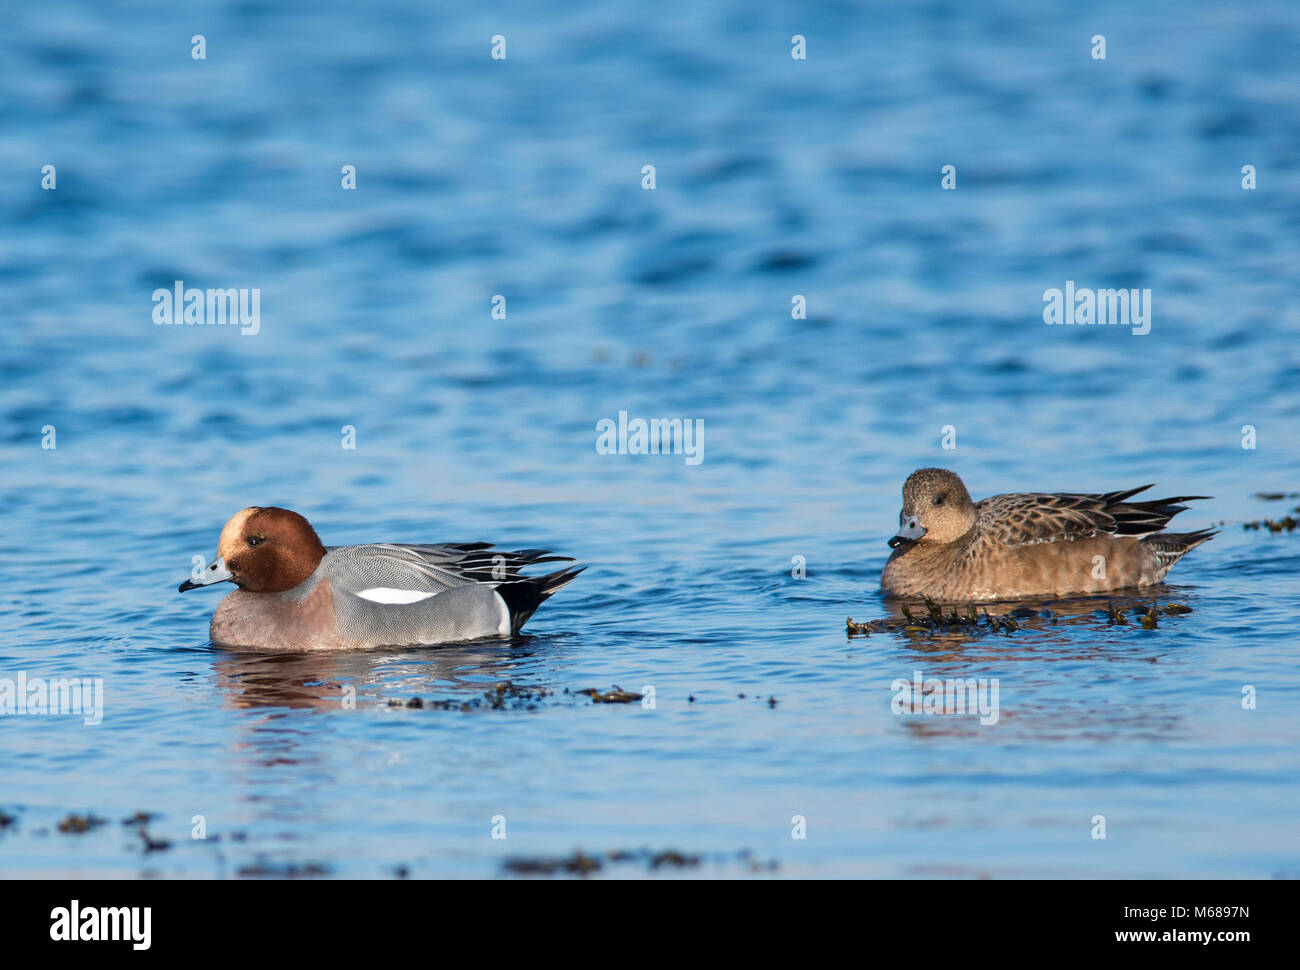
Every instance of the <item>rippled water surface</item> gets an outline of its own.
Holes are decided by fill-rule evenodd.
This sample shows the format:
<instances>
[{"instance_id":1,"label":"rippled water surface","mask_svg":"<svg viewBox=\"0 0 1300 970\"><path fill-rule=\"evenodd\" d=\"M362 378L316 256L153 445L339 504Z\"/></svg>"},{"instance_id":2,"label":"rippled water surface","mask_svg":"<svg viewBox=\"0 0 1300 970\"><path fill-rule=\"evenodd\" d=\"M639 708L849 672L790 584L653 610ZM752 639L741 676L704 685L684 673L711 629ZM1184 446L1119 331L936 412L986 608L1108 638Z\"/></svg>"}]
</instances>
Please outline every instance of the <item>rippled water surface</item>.
<instances>
[{"instance_id":1,"label":"rippled water surface","mask_svg":"<svg viewBox=\"0 0 1300 970\"><path fill-rule=\"evenodd\" d=\"M845 876L1274 876L1299 872L1300 534L1243 530L1242 521L1286 516L1300 498L1265 501L1256 492L1299 492L1300 7L1161 4L1046 13L1037 4L791 5L668 1L655 6L506 4L479 9L420 4L41 5L13 10L0 41L0 456L0 675L103 677L104 720L29 715L0 718L0 869L6 876L501 875L507 860L649 848L700 856L694 867L608 860L602 874ZM1012 490L1108 490L1156 481L1161 493L1213 495L1177 520L1188 529L1225 522L1223 533L1180 563L1159 599L1192 608L1151 628L1108 624L1105 601L1062 605L1008 633L884 633L848 640L844 622L892 615L877 587L907 473L932 463L956 469L977 496ZM308 515L326 542L486 540L578 556L590 569L542 608L517 641L314 657L235 655L207 643L217 591L174 591L235 510L253 504L289 506ZM154 325L152 292L174 284L261 289L260 330ZM1042 293L1065 284L1152 290L1152 329L1045 326ZM704 420L704 459L597 454L595 422L619 414ZM924 676L998 679L1000 720L891 712L891 681ZM593 703L580 689L654 689L654 706ZM58 830L70 812L109 822L79 835ZM148 811L152 853L125 817ZM341 166L356 165L357 190L340 189ZM1089 56L1094 33L1107 35L1107 60ZM789 56L794 33L807 36L807 60ZM207 60L190 58L192 35L206 36ZM41 166L56 166L57 189L41 190ZM506 36L507 59L489 57L492 35ZM938 187L946 164L957 166L956 191Z\"/></svg>"}]
</instances>

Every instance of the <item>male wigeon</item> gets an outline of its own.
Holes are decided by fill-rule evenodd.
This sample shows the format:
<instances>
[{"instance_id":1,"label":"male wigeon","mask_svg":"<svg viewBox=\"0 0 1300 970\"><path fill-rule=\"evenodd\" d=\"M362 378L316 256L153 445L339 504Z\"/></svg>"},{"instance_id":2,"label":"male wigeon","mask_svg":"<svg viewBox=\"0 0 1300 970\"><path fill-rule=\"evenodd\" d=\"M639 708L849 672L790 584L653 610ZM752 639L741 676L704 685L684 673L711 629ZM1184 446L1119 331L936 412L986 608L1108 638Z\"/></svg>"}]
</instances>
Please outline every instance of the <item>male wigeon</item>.
<instances>
[{"instance_id":1,"label":"male wigeon","mask_svg":"<svg viewBox=\"0 0 1300 970\"><path fill-rule=\"evenodd\" d=\"M1217 533L1208 529L1179 534L1161 533L1172 517L1187 508L1177 503L1206 497L1191 496L1136 502L1127 501L1152 485L1102 494L1064 493L1029 493L996 495L974 503L961 479L948 469L926 468L913 472L904 484L900 529L888 543L894 550L882 571L881 586L888 594L947 602L987 601L1023 597L1042 597L1095 593L1159 583L1184 554Z\"/></svg>"},{"instance_id":2,"label":"male wigeon","mask_svg":"<svg viewBox=\"0 0 1300 970\"><path fill-rule=\"evenodd\" d=\"M572 581L585 566L572 566L541 576L522 576L520 568L542 562L576 562L541 550L497 551L487 542L428 545L383 543L326 548L305 517L286 508L252 507L240 511L226 523L219 540L218 557L199 577L180 584L180 592L229 580L239 587L221 601L210 622L210 638L217 645L274 651L297 652L457 642L516 634L542 601Z\"/></svg>"}]
</instances>

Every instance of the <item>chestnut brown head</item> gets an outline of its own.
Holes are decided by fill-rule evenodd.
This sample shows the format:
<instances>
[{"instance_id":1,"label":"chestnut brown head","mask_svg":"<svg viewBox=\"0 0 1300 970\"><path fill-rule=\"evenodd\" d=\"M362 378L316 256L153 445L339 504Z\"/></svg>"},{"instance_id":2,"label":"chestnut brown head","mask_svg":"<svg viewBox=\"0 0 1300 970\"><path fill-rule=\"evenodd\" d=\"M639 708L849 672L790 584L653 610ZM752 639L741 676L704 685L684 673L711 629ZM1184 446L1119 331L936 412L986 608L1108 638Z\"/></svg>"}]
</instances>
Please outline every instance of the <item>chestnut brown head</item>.
<instances>
[{"instance_id":1,"label":"chestnut brown head","mask_svg":"<svg viewBox=\"0 0 1300 970\"><path fill-rule=\"evenodd\" d=\"M239 512L226 523L219 540L217 559L205 570L200 578L188 580L179 587L181 591L225 581L233 582L242 589L253 592L283 592L300 585L315 571L326 551L315 531L304 517L290 510L276 507L250 507Z\"/></svg>"}]
</instances>

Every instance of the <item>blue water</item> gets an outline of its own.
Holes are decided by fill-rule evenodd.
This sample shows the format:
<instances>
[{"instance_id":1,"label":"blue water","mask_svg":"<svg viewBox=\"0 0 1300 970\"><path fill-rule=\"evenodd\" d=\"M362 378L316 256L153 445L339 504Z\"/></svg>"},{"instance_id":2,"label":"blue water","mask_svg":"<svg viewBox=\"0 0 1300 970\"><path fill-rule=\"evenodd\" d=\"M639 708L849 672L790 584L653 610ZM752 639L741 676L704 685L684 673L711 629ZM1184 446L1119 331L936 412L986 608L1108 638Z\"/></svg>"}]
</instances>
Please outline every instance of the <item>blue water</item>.
<instances>
[{"instance_id":1,"label":"blue water","mask_svg":"<svg viewBox=\"0 0 1300 970\"><path fill-rule=\"evenodd\" d=\"M1272 877L1300 872L1300 535L1241 529L1300 505L1255 494L1300 491L1300 125L1300 6L1109 3L1051 13L1035 3L881 5L704 3L435 5L412 3L45 4L11 9L0 43L0 456L0 675L103 677L104 720L32 715L0 717L0 873L13 876L502 876L506 858L667 848L702 857L692 868L609 862L600 875L748 876L864 876ZM1211 495L1177 524L1227 526L1177 567L1159 600L1193 608L1150 629L1107 625L1104 601L1025 621L1009 636L888 632L847 640L844 622L892 616L877 586L908 472L935 463L959 471L976 496L1015 490L1107 490L1157 481L1160 493ZM217 591L175 592L232 512L251 504L288 506L308 515L326 542L479 540L554 549L591 567L543 607L518 641L305 658L237 656L207 643ZM1042 291L1065 284L1151 288L1152 329L1045 326ZM174 285L260 289L260 330L154 325L152 292ZM596 422L619 413L704 420L704 459L597 454ZM891 712L891 681L927 676L999 679L1001 719ZM654 707L592 703L579 689L654 689ZM150 853L123 819L140 809L168 848ZM57 830L69 812L108 820L84 835ZM499 708L474 703L504 680L521 692ZM794 33L807 36L807 60L789 57ZM206 36L207 60L190 58L191 35ZM1107 35L1107 60L1090 57L1093 34ZM1258 189L1242 190L1242 165L1256 166ZM506 60L489 57L492 35L506 36ZM957 189L939 188L945 164L957 166Z\"/></svg>"}]
</instances>

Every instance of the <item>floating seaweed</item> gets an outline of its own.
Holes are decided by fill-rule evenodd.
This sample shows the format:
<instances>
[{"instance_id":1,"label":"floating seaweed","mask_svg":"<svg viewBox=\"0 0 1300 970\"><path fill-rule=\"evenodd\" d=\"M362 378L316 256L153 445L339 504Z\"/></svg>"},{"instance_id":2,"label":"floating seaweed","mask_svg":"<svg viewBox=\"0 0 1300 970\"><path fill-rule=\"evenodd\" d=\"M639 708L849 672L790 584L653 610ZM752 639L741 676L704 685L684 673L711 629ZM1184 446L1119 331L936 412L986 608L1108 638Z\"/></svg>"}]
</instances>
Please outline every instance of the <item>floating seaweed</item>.
<instances>
[{"instance_id":1,"label":"floating seaweed","mask_svg":"<svg viewBox=\"0 0 1300 970\"><path fill-rule=\"evenodd\" d=\"M506 859L503 865L506 871L518 875L551 875L562 872L584 876L603 867L604 863L600 857L589 856L579 850L567 857L513 857Z\"/></svg>"},{"instance_id":2,"label":"floating seaweed","mask_svg":"<svg viewBox=\"0 0 1300 970\"><path fill-rule=\"evenodd\" d=\"M900 631L904 633L931 633L976 628L980 626L981 620L974 603L967 603L963 612L955 603L946 615L941 605L926 597L924 601L925 615L915 614L910 605L905 603L900 606L901 620L893 618L856 623L850 616L846 621L846 631L849 638L856 636L869 636L873 633ZM998 618L991 617L986 607L983 613L983 625L993 632L1014 632L1019 625L1009 616ZM1021 615L1034 615L1032 610Z\"/></svg>"},{"instance_id":3,"label":"floating seaweed","mask_svg":"<svg viewBox=\"0 0 1300 970\"><path fill-rule=\"evenodd\" d=\"M264 855L258 854L254 862L243 866L237 870L237 874L242 877L301 878L310 878L328 876L331 872L330 866L315 862L298 863L294 862L280 863L268 861Z\"/></svg>"},{"instance_id":4,"label":"floating seaweed","mask_svg":"<svg viewBox=\"0 0 1300 970\"><path fill-rule=\"evenodd\" d=\"M143 842L143 852L147 854L158 851L163 851L171 848L171 842L164 839L154 839L148 833L144 825L140 825L137 832Z\"/></svg>"},{"instance_id":5,"label":"floating seaweed","mask_svg":"<svg viewBox=\"0 0 1300 970\"><path fill-rule=\"evenodd\" d=\"M630 850L616 850L606 853L587 853L579 849L565 856L509 857L502 864L507 873L518 875L554 875L567 874L581 877L618 865L638 864L650 871L697 868L706 863L723 864L737 863L743 865L751 872L775 871L779 866L775 859L764 864L755 859L751 850L745 849L735 853L716 853L710 854L692 853L671 849L656 851L648 849Z\"/></svg>"},{"instance_id":6,"label":"floating seaweed","mask_svg":"<svg viewBox=\"0 0 1300 970\"><path fill-rule=\"evenodd\" d=\"M884 632L931 635L965 634L972 637L993 634L1009 636L1028 624L1033 626L1044 621L1057 626L1063 616L1084 615L1077 610L1065 609L1064 613L1039 606L1019 605L1001 614L991 612L988 605L977 606L973 603L944 606L926 598L923 614L916 604L899 604L900 616L860 622L846 618L846 634L849 639ZM1126 612L1130 608L1145 629L1156 629L1161 617L1190 614L1192 607L1169 602L1162 606L1156 600L1134 607L1117 608L1114 602L1107 600L1104 617L1107 625L1127 626L1130 622Z\"/></svg>"},{"instance_id":7,"label":"floating seaweed","mask_svg":"<svg viewBox=\"0 0 1300 970\"><path fill-rule=\"evenodd\" d=\"M588 696L596 703L631 703L642 699L643 695L639 693L623 691L618 685L614 685L613 689L603 694L597 689L590 688L577 691L575 693Z\"/></svg>"},{"instance_id":8,"label":"floating seaweed","mask_svg":"<svg viewBox=\"0 0 1300 970\"><path fill-rule=\"evenodd\" d=\"M1158 626L1159 610L1157 601L1153 600L1150 608L1146 614L1142 617L1141 624L1144 629L1156 629Z\"/></svg>"},{"instance_id":9,"label":"floating seaweed","mask_svg":"<svg viewBox=\"0 0 1300 970\"><path fill-rule=\"evenodd\" d=\"M886 628L883 623L879 624L874 621L870 621L862 623L855 623L850 616L847 620L847 633L850 638L856 635L866 636L869 637L872 632L884 632Z\"/></svg>"},{"instance_id":10,"label":"floating seaweed","mask_svg":"<svg viewBox=\"0 0 1300 970\"><path fill-rule=\"evenodd\" d=\"M83 816L70 814L58 823L58 831L67 834L83 834L108 823L105 819L89 813Z\"/></svg>"},{"instance_id":11,"label":"floating seaweed","mask_svg":"<svg viewBox=\"0 0 1300 970\"><path fill-rule=\"evenodd\" d=\"M502 681L481 695L464 700L459 699L427 700L414 696L405 701L394 698L388 700L387 705L392 708L469 711L478 710L524 709L535 710L542 699L553 693L545 689L520 687L509 681Z\"/></svg>"},{"instance_id":12,"label":"floating seaweed","mask_svg":"<svg viewBox=\"0 0 1300 970\"><path fill-rule=\"evenodd\" d=\"M1268 519L1245 522L1243 526L1243 530L1262 531L1267 531L1275 534L1283 532L1291 533L1300 525L1300 520L1290 514L1279 520Z\"/></svg>"}]
</instances>

